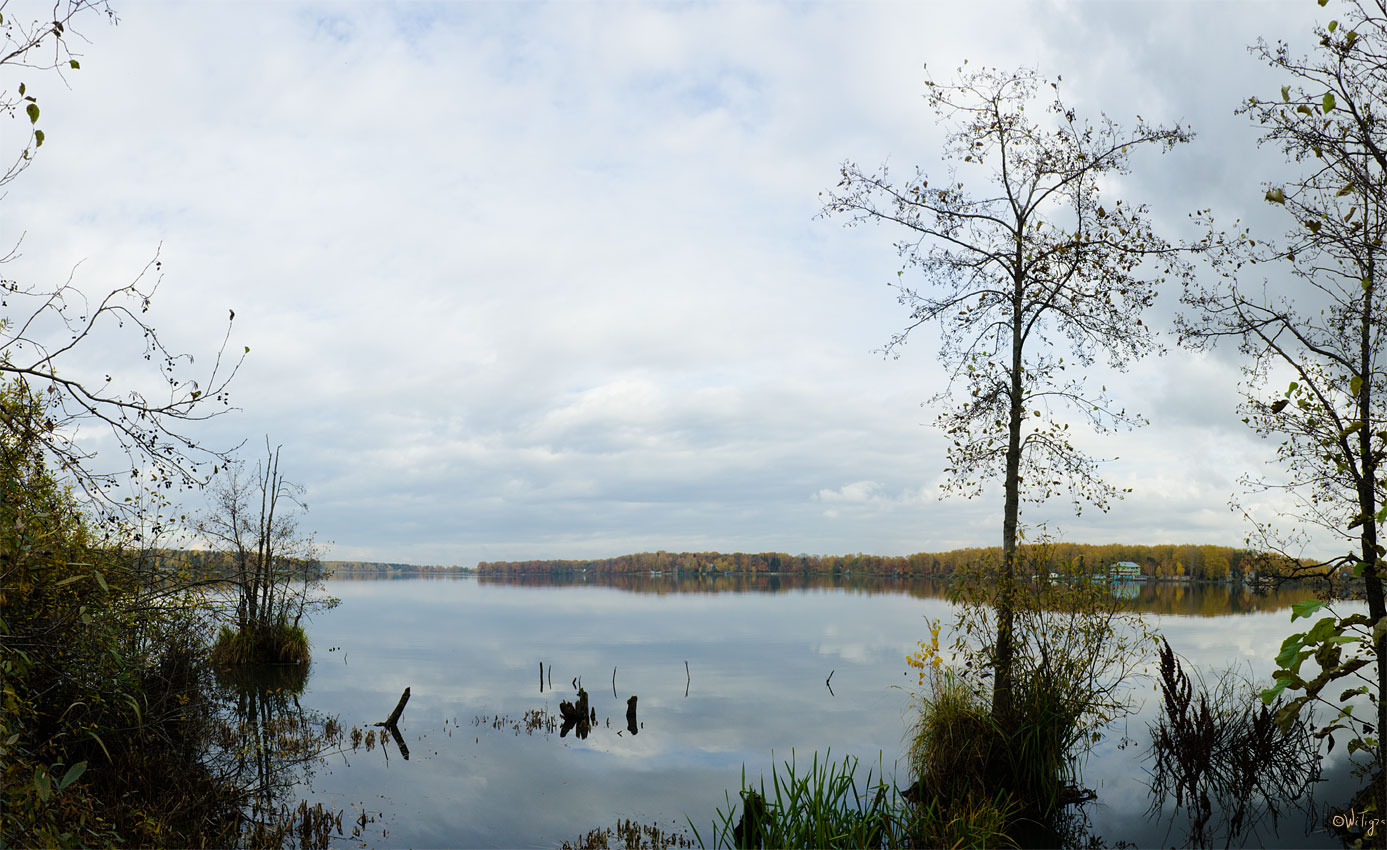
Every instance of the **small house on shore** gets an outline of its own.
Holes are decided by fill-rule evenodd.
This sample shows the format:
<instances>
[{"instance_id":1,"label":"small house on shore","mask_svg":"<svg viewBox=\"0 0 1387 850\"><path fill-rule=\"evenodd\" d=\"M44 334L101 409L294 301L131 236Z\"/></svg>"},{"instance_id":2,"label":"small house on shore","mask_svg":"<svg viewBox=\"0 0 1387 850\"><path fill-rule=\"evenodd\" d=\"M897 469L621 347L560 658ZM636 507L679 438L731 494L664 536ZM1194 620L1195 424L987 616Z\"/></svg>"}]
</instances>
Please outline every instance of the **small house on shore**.
<instances>
[{"instance_id":1,"label":"small house on shore","mask_svg":"<svg viewBox=\"0 0 1387 850\"><path fill-rule=\"evenodd\" d=\"M1140 581L1144 580L1140 565L1134 562L1126 561L1121 561L1109 565L1108 579L1116 581Z\"/></svg>"}]
</instances>

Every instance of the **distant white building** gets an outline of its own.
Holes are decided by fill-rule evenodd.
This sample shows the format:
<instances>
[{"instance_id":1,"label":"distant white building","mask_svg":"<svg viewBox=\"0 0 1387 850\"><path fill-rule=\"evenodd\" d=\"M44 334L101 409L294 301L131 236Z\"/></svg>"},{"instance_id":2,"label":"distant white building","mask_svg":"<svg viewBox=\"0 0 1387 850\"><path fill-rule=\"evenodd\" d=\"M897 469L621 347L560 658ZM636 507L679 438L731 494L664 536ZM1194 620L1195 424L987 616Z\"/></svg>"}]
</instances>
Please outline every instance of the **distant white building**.
<instances>
[{"instance_id":1,"label":"distant white building","mask_svg":"<svg viewBox=\"0 0 1387 850\"><path fill-rule=\"evenodd\" d=\"M1140 565L1134 562L1126 561L1120 561L1109 566L1109 578L1115 580L1128 580L1139 581L1144 579Z\"/></svg>"}]
</instances>

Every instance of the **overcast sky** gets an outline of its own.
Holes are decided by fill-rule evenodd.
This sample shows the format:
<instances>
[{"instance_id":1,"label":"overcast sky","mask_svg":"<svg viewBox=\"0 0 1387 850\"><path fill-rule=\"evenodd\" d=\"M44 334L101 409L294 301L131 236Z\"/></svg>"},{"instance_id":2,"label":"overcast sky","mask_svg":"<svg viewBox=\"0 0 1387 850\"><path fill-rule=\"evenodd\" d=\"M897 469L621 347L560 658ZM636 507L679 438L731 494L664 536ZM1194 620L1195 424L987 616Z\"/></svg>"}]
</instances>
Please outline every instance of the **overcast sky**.
<instances>
[{"instance_id":1,"label":"overcast sky","mask_svg":"<svg viewBox=\"0 0 1387 850\"><path fill-rule=\"evenodd\" d=\"M118 27L94 16L79 25L80 71L26 80L41 99L46 145L3 202L3 236L24 234L23 255L5 274L30 284L74 278L89 293L129 280L159 250L165 277L151 315L168 343L209 363L234 308L231 346L252 349L231 389L237 410L194 432L212 445L282 443L284 470L306 488L311 527L335 558L471 565L480 560L608 556L651 549L902 554L1000 543L1001 488L973 500L938 498L946 444L925 401L946 386L933 335L918 333L895 360L879 349L908 319L887 284L896 278L895 232L817 216L842 160L938 173L942 133L921 98L926 72L947 81L961 61L1062 75L1065 99L1084 116L1190 125L1197 140L1167 155L1140 151L1113 196L1148 204L1164 236L1189 239L1186 214L1202 207L1279 232L1283 224L1261 197L1285 166L1233 109L1249 95L1274 96L1283 81L1246 52L1258 35L1303 45L1322 10L1313 2L872 3L117 3ZM1172 350L1121 375L1093 375L1151 421L1143 430L1082 440L1130 496L1107 513L1074 514L1067 498L1026 508L1022 520L1078 542L1241 544L1249 526L1227 506L1242 473L1260 473L1275 447L1248 432L1235 411L1239 363L1234 351L1197 356L1176 350L1170 329L1178 293L1168 292L1150 318ZM135 375L138 341L67 365ZM5 17L44 15L51 4L8 4ZM1245 501L1265 519L1278 504L1259 495ZM8 117L4 153L23 141ZM24 77L6 70L6 90Z\"/></svg>"}]
</instances>

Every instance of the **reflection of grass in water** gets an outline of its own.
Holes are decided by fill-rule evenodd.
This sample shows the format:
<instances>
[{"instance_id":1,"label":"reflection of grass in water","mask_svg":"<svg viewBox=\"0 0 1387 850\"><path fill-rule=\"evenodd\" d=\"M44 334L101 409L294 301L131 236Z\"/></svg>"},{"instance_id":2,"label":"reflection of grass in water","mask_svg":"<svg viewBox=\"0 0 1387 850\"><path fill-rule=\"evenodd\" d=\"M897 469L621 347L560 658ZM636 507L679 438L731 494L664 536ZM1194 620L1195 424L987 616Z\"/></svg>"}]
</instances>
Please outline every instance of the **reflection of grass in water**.
<instances>
[{"instance_id":1,"label":"reflection of grass in water","mask_svg":"<svg viewBox=\"0 0 1387 850\"><path fill-rule=\"evenodd\" d=\"M260 694L269 695L283 692L294 695L301 695L306 687L311 668L309 664L236 664L227 666L214 666L213 671L217 683L239 694Z\"/></svg>"},{"instance_id":2,"label":"reflection of grass in water","mask_svg":"<svg viewBox=\"0 0 1387 850\"><path fill-rule=\"evenodd\" d=\"M693 847L693 842L681 831L673 832L665 830L654 824L643 824L628 819L620 821L613 827L594 829L574 843L565 841L561 846L562 850L604 850L608 848L623 848L630 850L664 850Z\"/></svg>"},{"instance_id":3,"label":"reflection of grass in water","mask_svg":"<svg viewBox=\"0 0 1387 850\"><path fill-rule=\"evenodd\" d=\"M559 730L561 718L545 709L530 709L517 719L508 715L474 716L473 725L479 727L485 726L499 730L510 728L516 736L523 731L528 735L541 734L547 735Z\"/></svg>"},{"instance_id":4,"label":"reflection of grass in water","mask_svg":"<svg viewBox=\"0 0 1387 850\"><path fill-rule=\"evenodd\" d=\"M1188 821L1188 844L1209 847L1217 836L1226 836L1228 842L1245 837L1259 837L1259 828L1268 822L1274 835L1281 813L1293 809L1320 777L1320 755L1307 727L1299 718L1282 730L1275 720L1283 701L1264 706L1256 684L1231 668L1219 672L1211 685L1197 669L1192 678L1184 669L1168 641L1163 641L1159 653L1163 704L1157 723L1151 726L1152 797L1149 815L1159 815L1168 798L1174 797L1176 811L1183 810Z\"/></svg>"}]
</instances>

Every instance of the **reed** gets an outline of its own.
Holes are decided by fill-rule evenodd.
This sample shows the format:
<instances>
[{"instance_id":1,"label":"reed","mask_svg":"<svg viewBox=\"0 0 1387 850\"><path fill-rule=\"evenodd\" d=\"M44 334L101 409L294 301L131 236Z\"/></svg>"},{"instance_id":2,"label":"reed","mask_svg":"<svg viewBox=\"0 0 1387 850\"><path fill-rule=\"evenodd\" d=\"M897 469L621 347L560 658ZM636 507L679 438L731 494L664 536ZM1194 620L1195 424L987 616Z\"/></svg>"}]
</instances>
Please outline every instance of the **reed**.
<instances>
[{"instance_id":1,"label":"reed","mask_svg":"<svg viewBox=\"0 0 1387 850\"><path fill-rule=\"evenodd\" d=\"M267 626L235 630L223 624L211 650L210 661L218 667L236 666L250 664L306 664L310 657L309 641L303 627L283 621Z\"/></svg>"},{"instance_id":2,"label":"reed","mask_svg":"<svg viewBox=\"0 0 1387 850\"><path fill-rule=\"evenodd\" d=\"M1072 788L1077 737L1081 731L1070 700L1064 692L1064 679L1047 670L1029 671L1015 681L1014 717L1008 728L1001 728L992 716L986 695L970 687L960 674L947 666L930 670L928 695L922 700L909 751L909 763L916 781L908 794L917 805L918 817L910 832L925 846L1014 846L1015 836L1044 828L1063 807Z\"/></svg>"},{"instance_id":3,"label":"reed","mask_svg":"<svg viewBox=\"0 0 1387 850\"><path fill-rule=\"evenodd\" d=\"M734 822L736 808L729 797L727 811L719 808L707 842L691 820L689 824L700 847L729 848L752 847L791 847L860 848L905 845L911 813L909 805L894 786L884 781L879 762L875 772L870 768L861 787L856 777L859 760L850 755L836 762L828 752L822 758L815 752L806 771L793 755L780 769L773 765L769 790L763 777L755 788L748 785L744 767L739 795L743 815Z\"/></svg>"}]
</instances>

